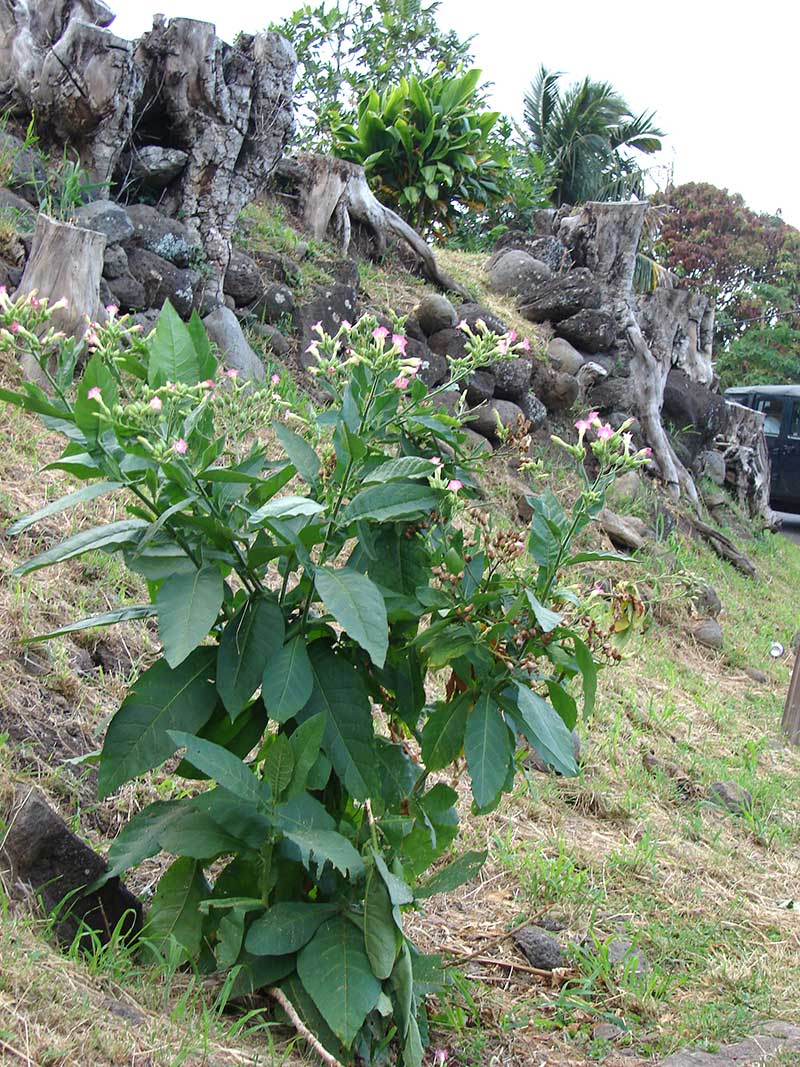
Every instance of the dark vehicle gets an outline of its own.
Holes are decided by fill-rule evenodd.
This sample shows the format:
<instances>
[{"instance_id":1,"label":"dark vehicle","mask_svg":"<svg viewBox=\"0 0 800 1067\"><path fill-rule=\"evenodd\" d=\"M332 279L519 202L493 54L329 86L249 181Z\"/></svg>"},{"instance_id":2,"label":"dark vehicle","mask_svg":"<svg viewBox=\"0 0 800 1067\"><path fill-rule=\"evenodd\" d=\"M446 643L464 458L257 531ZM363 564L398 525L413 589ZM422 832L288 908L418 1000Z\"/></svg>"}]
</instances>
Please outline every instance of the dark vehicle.
<instances>
[{"instance_id":1,"label":"dark vehicle","mask_svg":"<svg viewBox=\"0 0 800 1067\"><path fill-rule=\"evenodd\" d=\"M778 510L791 513L800 513L800 385L745 386L727 389L724 398L749 408L763 412L765 416L764 428L770 457L771 475L771 505Z\"/></svg>"}]
</instances>

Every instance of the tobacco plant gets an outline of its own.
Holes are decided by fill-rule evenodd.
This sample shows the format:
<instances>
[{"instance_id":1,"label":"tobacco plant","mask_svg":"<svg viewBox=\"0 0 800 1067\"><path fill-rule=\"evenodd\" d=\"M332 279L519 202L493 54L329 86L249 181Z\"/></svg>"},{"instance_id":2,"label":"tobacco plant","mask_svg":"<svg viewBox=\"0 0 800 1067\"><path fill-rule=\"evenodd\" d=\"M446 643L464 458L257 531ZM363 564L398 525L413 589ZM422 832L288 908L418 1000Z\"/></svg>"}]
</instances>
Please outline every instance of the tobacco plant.
<instances>
[{"instance_id":1,"label":"tobacco plant","mask_svg":"<svg viewBox=\"0 0 800 1067\"><path fill-rule=\"evenodd\" d=\"M185 783L180 796L151 804L133 817L109 848L109 878L163 852L172 857L151 901L144 937L151 950L176 953L205 972L228 972L232 996L268 987L339 1061L378 1062L393 1041L405 1067L419 1067L428 1038L424 998L444 981L440 959L420 954L405 934L404 915L433 894L452 890L477 872L486 854L449 855L458 831L457 794L449 783L465 761L476 813L490 812L513 786L520 750L531 745L548 765L566 776L576 772L570 733L579 714L572 678L580 680L585 711L592 710L598 664L610 654L564 577L570 567L604 556L572 551L572 540L591 519L616 473L647 461L622 434L600 426L593 412L572 450L585 488L569 514L550 490L530 498L535 513L528 531L500 529L483 503L459 421L441 408L441 390L428 391L406 353L399 319L394 334L367 317L312 345L316 373L331 402L302 423L280 396L278 376L258 387L221 368L197 317L185 325L168 304L146 340L114 309L87 333L88 360L76 388L71 383L82 349L52 329L53 308L31 296L15 302L0 293L0 347L37 364L48 385L0 390L0 399L34 412L68 440L56 467L89 484L12 525L11 535L82 502L113 492L126 502L127 517L76 533L15 568L18 576L98 550L121 553L130 570L145 578L150 600L61 627L45 637L152 615L156 620L163 653L140 675L108 726L99 760L100 797L165 765ZM451 361L453 388L480 367L519 354L517 342L466 328L467 355ZM584 473L585 433L595 432L596 477Z\"/></svg>"}]
</instances>

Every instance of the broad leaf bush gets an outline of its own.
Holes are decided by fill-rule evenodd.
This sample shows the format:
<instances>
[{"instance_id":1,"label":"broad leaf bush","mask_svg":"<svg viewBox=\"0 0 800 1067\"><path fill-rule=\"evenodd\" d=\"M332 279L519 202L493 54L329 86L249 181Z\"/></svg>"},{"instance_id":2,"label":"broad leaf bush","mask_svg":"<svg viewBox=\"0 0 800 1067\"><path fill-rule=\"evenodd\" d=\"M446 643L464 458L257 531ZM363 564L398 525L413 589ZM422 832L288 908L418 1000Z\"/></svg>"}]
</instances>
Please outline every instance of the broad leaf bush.
<instances>
[{"instance_id":1,"label":"broad leaf bush","mask_svg":"<svg viewBox=\"0 0 800 1067\"><path fill-rule=\"evenodd\" d=\"M490 812L513 786L520 750L529 744L561 774L576 774L570 733L579 715L572 679L580 679L584 709L593 708L598 664L614 659L613 625L604 631L565 580L570 567L607 556L573 551L572 540L591 520L615 474L647 461L592 413L569 448L583 479L583 492L568 515L550 490L530 499L535 514L527 533L499 528L481 500L464 434L418 377L398 321L394 335L367 317L311 345L330 405L301 424L281 397L277 376L259 388L220 367L197 318L185 325L168 304L146 340L114 309L88 332L88 359L76 388L71 381L82 350L50 327L53 308L31 296L14 302L0 293L0 348L37 365L49 385L0 390L0 399L36 413L68 442L55 466L88 485L14 524L11 534L100 494L117 493L126 501L128 517L76 533L17 567L17 576L94 551L121 552L129 568L146 579L151 600L63 626L55 634L154 615L164 652L137 680L107 728L99 764L100 797L166 764L185 785L177 798L155 802L133 817L109 848L110 877L164 851L172 857L151 901L145 936L149 952L176 954L207 972L227 972L232 996L266 987L279 991L331 1053L343 1061L372 1062L394 1040L405 1067L419 1067L428 1038L424 997L443 983L441 962L419 953L404 933L404 914L435 893L451 891L477 871L485 854L449 855L459 829L453 773L464 756L477 812ZM519 349L513 338L468 330L466 356L451 361L454 383ZM596 432L593 478L584 471L586 433Z\"/></svg>"}]
</instances>

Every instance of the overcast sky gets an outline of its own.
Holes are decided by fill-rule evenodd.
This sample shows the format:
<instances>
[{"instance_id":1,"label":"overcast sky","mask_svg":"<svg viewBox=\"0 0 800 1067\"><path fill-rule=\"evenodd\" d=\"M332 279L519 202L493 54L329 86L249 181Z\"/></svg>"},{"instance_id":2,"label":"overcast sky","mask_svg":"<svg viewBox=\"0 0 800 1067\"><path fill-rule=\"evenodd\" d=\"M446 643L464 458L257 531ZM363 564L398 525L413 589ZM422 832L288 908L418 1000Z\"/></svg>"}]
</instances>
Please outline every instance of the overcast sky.
<instances>
[{"instance_id":1,"label":"overcast sky","mask_svg":"<svg viewBox=\"0 0 800 1067\"><path fill-rule=\"evenodd\" d=\"M704 181L741 193L749 205L759 211L781 212L785 220L800 228L800 123L798 119L800 5L794 0L766 0L745 4L739 0L674 0L668 5L634 4L610 5L591 0L572 0L562 8L544 8L527 0L442 0L439 22L464 37L474 34L473 51L486 79L493 81L493 107L519 119L523 93L541 63L577 79L586 76L612 82L636 112L654 108L659 126L668 134L664 149L656 159L662 186L672 172L675 182ZM151 6L168 16L188 16L216 23L219 35L230 41L238 31L255 32L301 6L297 0L116 0L108 0L118 13L113 29L124 38L137 36L152 25Z\"/></svg>"}]
</instances>

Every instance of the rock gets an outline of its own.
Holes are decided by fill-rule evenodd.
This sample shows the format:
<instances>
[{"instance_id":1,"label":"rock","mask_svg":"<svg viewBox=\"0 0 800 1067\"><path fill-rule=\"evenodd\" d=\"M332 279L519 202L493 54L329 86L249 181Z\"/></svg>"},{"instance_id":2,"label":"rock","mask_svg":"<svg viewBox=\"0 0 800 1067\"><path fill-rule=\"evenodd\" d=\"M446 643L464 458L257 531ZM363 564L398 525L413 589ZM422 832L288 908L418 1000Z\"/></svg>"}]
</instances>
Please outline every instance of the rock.
<instances>
[{"instance_id":1,"label":"rock","mask_svg":"<svg viewBox=\"0 0 800 1067\"><path fill-rule=\"evenodd\" d=\"M259 268L254 260L239 249L233 249L224 280L223 292L233 298L237 306L241 307L251 304L264 292L264 286Z\"/></svg>"},{"instance_id":2,"label":"rock","mask_svg":"<svg viewBox=\"0 0 800 1067\"><path fill-rule=\"evenodd\" d=\"M150 205L137 204L128 207L128 214L134 227L131 243L154 254L178 267L185 268L202 253L200 247L191 236L186 226L176 220L167 217Z\"/></svg>"},{"instance_id":3,"label":"rock","mask_svg":"<svg viewBox=\"0 0 800 1067\"><path fill-rule=\"evenodd\" d=\"M432 352L426 343L409 336L406 351L407 357L420 359L420 368L417 375L430 389L442 384L449 378L449 366L446 359L442 355Z\"/></svg>"},{"instance_id":4,"label":"rock","mask_svg":"<svg viewBox=\"0 0 800 1067\"><path fill-rule=\"evenodd\" d=\"M238 370L244 379L251 381L263 381L265 377L265 370L262 362L247 342L235 314L229 308L219 307L202 320L211 340L216 344L226 366Z\"/></svg>"},{"instance_id":5,"label":"rock","mask_svg":"<svg viewBox=\"0 0 800 1067\"><path fill-rule=\"evenodd\" d=\"M287 286L280 283L272 283L250 307L251 314L266 322L274 323L281 320L285 316L293 314L295 305L292 291ZM338 328L338 324L333 331L335 333Z\"/></svg>"},{"instance_id":6,"label":"rock","mask_svg":"<svg viewBox=\"0 0 800 1067\"><path fill-rule=\"evenodd\" d=\"M300 362L306 368L314 364L315 360L306 350L311 342L319 337L313 330L314 323L321 322L324 330L330 334L335 334L339 329L343 321L355 322L357 315L357 295L354 288L336 283L331 286L320 287L308 302L296 308L294 314L295 325L300 333Z\"/></svg>"},{"instance_id":7,"label":"rock","mask_svg":"<svg viewBox=\"0 0 800 1067\"><path fill-rule=\"evenodd\" d=\"M451 329L458 321L455 308L448 298L439 294L426 294L420 302L415 311L416 318L422 331L429 337L443 330Z\"/></svg>"},{"instance_id":8,"label":"rock","mask_svg":"<svg viewBox=\"0 0 800 1067\"><path fill-rule=\"evenodd\" d=\"M643 950L634 946L630 940L623 938L615 938L606 944L605 949L609 963L626 970L633 967L631 960L636 962L633 971L637 977L646 974L649 969L649 962Z\"/></svg>"},{"instance_id":9,"label":"rock","mask_svg":"<svg viewBox=\"0 0 800 1067\"><path fill-rule=\"evenodd\" d=\"M693 628L692 635L696 643L713 650L718 651L722 649L723 645L723 635L719 623L714 619L708 619L700 622Z\"/></svg>"},{"instance_id":10,"label":"rock","mask_svg":"<svg viewBox=\"0 0 800 1067\"><path fill-rule=\"evenodd\" d=\"M121 275L107 280L107 285L112 298L109 302L116 304L124 312L143 311L148 307L149 303L144 284L127 271Z\"/></svg>"},{"instance_id":11,"label":"rock","mask_svg":"<svg viewBox=\"0 0 800 1067\"><path fill-rule=\"evenodd\" d=\"M565 412L572 408L579 396L579 385L577 379L571 375L557 371L543 364L535 364L534 369L533 387L538 397L544 404L548 412L558 413Z\"/></svg>"},{"instance_id":12,"label":"rock","mask_svg":"<svg viewBox=\"0 0 800 1067\"><path fill-rule=\"evenodd\" d=\"M493 365L492 369L495 382L495 395L501 399L517 401L527 393L531 383L532 367L530 360L524 357L501 361Z\"/></svg>"},{"instance_id":13,"label":"rock","mask_svg":"<svg viewBox=\"0 0 800 1067\"><path fill-rule=\"evenodd\" d=\"M589 361L579 368L575 375L579 388L579 399L585 399L593 389L597 382L607 377L607 372L604 367L593 361ZM617 425L624 421L624 416Z\"/></svg>"},{"instance_id":14,"label":"rock","mask_svg":"<svg viewBox=\"0 0 800 1067\"><path fill-rule=\"evenodd\" d=\"M163 188L176 178L184 169L189 158L189 153L177 148L163 147L159 145L147 145L136 148L130 153L123 156L120 162L120 168L125 176L151 188Z\"/></svg>"},{"instance_id":15,"label":"rock","mask_svg":"<svg viewBox=\"0 0 800 1067\"><path fill-rule=\"evenodd\" d=\"M263 338L266 344L275 355L282 357L287 355L289 351L289 343L280 331L273 326L266 323L257 322L252 324L251 329L256 333Z\"/></svg>"},{"instance_id":16,"label":"rock","mask_svg":"<svg viewBox=\"0 0 800 1067\"><path fill-rule=\"evenodd\" d=\"M461 432L466 436L466 448L468 452L478 455L489 454L493 451L491 444L487 438L478 433L468 426L463 426Z\"/></svg>"},{"instance_id":17,"label":"rock","mask_svg":"<svg viewBox=\"0 0 800 1067\"><path fill-rule=\"evenodd\" d=\"M160 309L167 298L182 317L188 318L193 308L195 289L201 278L196 271L180 268L156 254L139 247L133 247L128 250L128 261L130 274L143 285L145 293L145 306Z\"/></svg>"},{"instance_id":18,"label":"rock","mask_svg":"<svg viewBox=\"0 0 800 1067\"><path fill-rule=\"evenodd\" d=\"M633 409L632 386L629 378L615 375L611 375L597 382L591 389L589 395L592 406L603 412L614 412L619 421L624 421Z\"/></svg>"},{"instance_id":19,"label":"rock","mask_svg":"<svg viewBox=\"0 0 800 1067\"><path fill-rule=\"evenodd\" d=\"M510 249L501 255L488 271L488 283L491 290L501 295L516 296L523 292L530 291L551 278L552 273L549 267L541 261L535 259L525 251Z\"/></svg>"},{"instance_id":20,"label":"rock","mask_svg":"<svg viewBox=\"0 0 800 1067\"><path fill-rule=\"evenodd\" d=\"M697 463L700 473L711 479L715 485L722 487L725 485L726 477L726 463L724 457L717 451L707 450L700 453L698 457Z\"/></svg>"},{"instance_id":21,"label":"rock","mask_svg":"<svg viewBox=\"0 0 800 1067\"><path fill-rule=\"evenodd\" d=\"M118 244L108 244L104 253L103 276L108 280L118 278L128 272L128 259L125 250Z\"/></svg>"},{"instance_id":22,"label":"rock","mask_svg":"<svg viewBox=\"0 0 800 1067\"><path fill-rule=\"evenodd\" d=\"M301 276L301 268L288 257L279 253L256 250L252 257L256 263L263 279L291 285L297 285Z\"/></svg>"},{"instance_id":23,"label":"rock","mask_svg":"<svg viewBox=\"0 0 800 1067\"><path fill-rule=\"evenodd\" d=\"M428 346L431 351L442 357L460 358L466 355L466 346L467 336L463 331L453 328L448 328L436 332L428 337Z\"/></svg>"},{"instance_id":24,"label":"rock","mask_svg":"<svg viewBox=\"0 0 800 1067\"><path fill-rule=\"evenodd\" d=\"M477 331L477 324L479 320L484 322L488 330L499 335L503 335L508 332L507 325L497 316L483 306L475 303L464 303L456 308L457 322L464 321L473 331Z\"/></svg>"},{"instance_id":25,"label":"rock","mask_svg":"<svg viewBox=\"0 0 800 1067\"><path fill-rule=\"evenodd\" d=\"M447 414L452 417L458 417L458 410L461 404L462 398L461 392L455 388L448 388L436 396L435 400L435 404Z\"/></svg>"},{"instance_id":26,"label":"rock","mask_svg":"<svg viewBox=\"0 0 800 1067\"><path fill-rule=\"evenodd\" d=\"M495 246L495 256L510 249L521 250L543 263L554 273L563 271L571 267L571 258L568 249L556 238L552 236L535 236L528 232L516 230L509 230L499 238Z\"/></svg>"},{"instance_id":27,"label":"rock","mask_svg":"<svg viewBox=\"0 0 800 1067\"><path fill-rule=\"evenodd\" d=\"M519 406L510 401L498 399L480 407L476 412L468 417L468 423L477 432L491 439L496 439L498 435L498 422L504 429L516 430L520 424L525 423L525 416Z\"/></svg>"},{"instance_id":28,"label":"rock","mask_svg":"<svg viewBox=\"0 0 800 1067\"><path fill-rule=\"evenodd\" d=\"M592 1036L594 1040L610 1042L611 1043L618 1041L625 1033L623 1028L615 1024L602 1022L603 1023L596 1023L592 1028Z\"/></svg>"},{"instance_id":29,"label":"rock","mask_svg":"<svg viewBox=\"0 0 800 1067\"><path fill-rule=\"evenodd\" d=\"M710 443L722 428L725 418L725 400L708 387L692 380L682 369L672 369L667 376L662 409L662 420L671 423L675 430L680 431L680 439L693 461L706 443Z\"/></svg>"},{"instance_id":30,"label":"rock","mask_svg":"<svg viewBox=\"0 0 800 1067\"><path fill-rule=\"evenodd\" d=\"M23 141L4 130L0 130L0 154L4 160L7 171L6 184L27 202L37 208L44 197L47 187L47 176L40 156L34 149L25 147Z\"/></svg>"},{"instance_id":31,"label":"rock","mask_svg":"<svg viewBox=\"0 0 800 1067\"><path fill-rule=\"evenodd\" d=\"M758 669L750 667L746 667L744 672L750 679L758 684L768 684L769 680L768 675L764 672Z\"/></svg>"},{"instance_id":32,"label":"rock","mask_svg":"<svg viewBox=\"0 0 800 1067\"><path fill-rule=\"evenodd\" d=\"M516 945L527 959L531 966L544 970L551 971L565 966L566 962L563 948L559 941L535 926L530 926L524 928L513 935Z\"/></svg>"},{"instance_id":33,"label":"rock","mask_svg":"<svg viewBox=\"0 0 800 1067\"><path fill-rule=\"evenodd\" d=\"M697 612L713 619L717 618L721 612L723 607L720 597L714 588L709 584L705 583L700 586L693 598L693 603Z\"/></svg>"},{"instance_id":34,"label":"rock","mask_svg":"<svg viewBox=\"0 0 800 1067\"><path fill-rule=\"evenodd\" d=\"M548 321L556 323L576 314L584 308L599 308L602 301L602 293L599 283L587 268L575 268L567 273L556 277L535 289L520 296L519 305L521 314L530 321L538 323Z\"/></svg>"},{"instance_id":35,"label":"rock","mask_svg":"<svg viewBox=\"0 0 800 1067\"><path fill-rule=\"evenodd\" d=\"M83 923L96 932L101 942L108 943L118 924L129 934L138 932L142 926L142 907L136 897L115 877L98 890L86 891L107 869L105 861L75 835L34 789L27 786L18 788L14 796L14 809L6 821L7 829L0 851L0 868L5 876L5 885L11 887L19 885L30 887L41 900L48 914L60 909L54 930L62 943L71 944Z\"/></svg>"},{"instance_id":36,"label":"rock","mask_svg":"<svg viewBox=\"0 0 800 1067\"><path fill-rule=\"evenodd\" d=\"M781 1055L780 1064L787 1064L797 1061L800 1050L800 1027L794 1024L776 1020L759 1023L756 1034L736 1044L721 1046L716 1054L697 1050L685 1050L674 1053L659 1062L658 1067L735 1067L766 1067L776 1056Z\"/></svg>"},{"instance_id":37,"label":"rock","mask_svg":"<svg viewBox=\"0 0 800 1067\"><path fill-rule=\"evenodd\" d=\"M752 810L753 802L752 794L746 789L734 781L713 782L708 789L708 797L714 803L725 808L733 814L741 814Z\"/></svg>"},{"instance_id":38,"label":"rock","mask_svg":"<svg viewBox=\"0 0 800 1067\"><path fill-rule=\"evenodd\" d=\"M524 397L520 398L519 405L525 418L530 425L530 430L536 430L545 424L547 420L547 410L545 406L537 396L533 390L528 390Z\"/></svg>"},{"instance_id":39,"label":"rock","mask_svg":"<svg viewBox=\"0 0 800 1067\"><path fill-rule=\"evenodd\" d=\"M620 476L612 483L607 492L606 497L608 504L617 509L626 510L637 500L642 490L642 480L637 470L631 470Z\"/></svg>"},{"instance_id":40,"label":"rock","mask_svg":"<svg viewBox=\"0 0 800 1067\"><path fill-rule=\"evenodd\" d=\"M616 340L617 328L613 316L607 311L601 308L584 308L575 314L557 323L554 328L557 335L590 354L607 350Z\"/></svg>"},{"instance_id":41,"label":"rock","mask_svg":"<svg viewBox=\"0 0 800 1067\"><path fill-rule=\"evenodd\" d=\"M704 502L709 510L713 511L716 509L725 507L727 503L727 498L724 492L718 489L704 489L701 494Z\"/></svg>"},{"instance_id":42,"label":"rock","mask_svg":"<svg viewBox=\"0 0 800 1067\"><path fill-rule=\"evenodd\" d=\"M495 379L493 374L486 370L480 369L473 373L468 381L466 393L468 403L473 407L493 399L495 388Z\"/></svg>"},{"instance_id":43,"label":"rock","mask_svg":"<svg viewBox=\"0 0 800 1067\"><path fill-rule=\"evenodd\" d=\"M25 221L29 224L35 219L36 211L27 201L9 189L0 187L0 206L4 211L13 220Z\"/></svg>"},{"instance_id":44,"label":"rock","mask_svg":"<svg viewBox=\"0 0 800 1067\"><path fill-rule=\"evenodd\" d=\"M78 225L106 234L108 243L120 243L130 239L134 232L134 225L127 211L121 206L110 200L96 200L82 206L76 212L76 220Z\"/></svg>"},{"instance_id":45,"label":"rock","mask_svg":"<svg viewBox=\"0 0 800 1067\"><path fill-rule=\"evenodd\" d=\"M547 347L547 355L551 362L557 370L576 376L578 372L585 362L584 358L570 342L560 337L555 337L550 340Z\"/></svg>"}]
</instances>

